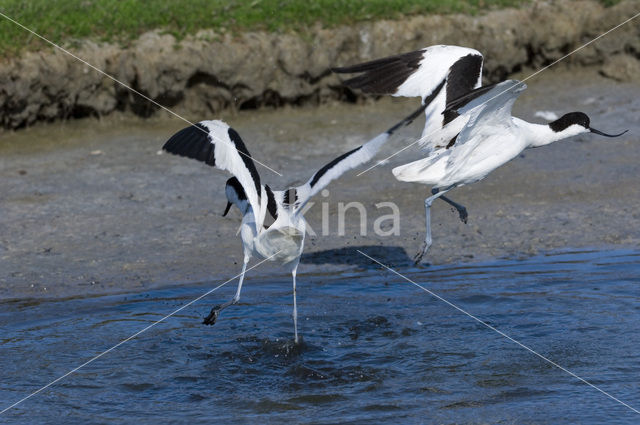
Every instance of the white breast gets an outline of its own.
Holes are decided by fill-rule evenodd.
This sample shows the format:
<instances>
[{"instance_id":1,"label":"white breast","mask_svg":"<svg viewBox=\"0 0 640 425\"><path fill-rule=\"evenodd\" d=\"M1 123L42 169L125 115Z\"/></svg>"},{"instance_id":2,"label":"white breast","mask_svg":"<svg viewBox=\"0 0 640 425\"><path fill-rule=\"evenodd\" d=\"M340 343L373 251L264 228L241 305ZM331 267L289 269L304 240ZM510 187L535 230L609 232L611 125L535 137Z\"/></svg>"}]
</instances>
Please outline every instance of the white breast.
<instances>
[{"instance_id":1,"label":"white breast","mask_svg":"<svg viewBox=\"0 0 640 425\"><path fill-rule=\"evenodd\" d=\"M255 251L262 257L285 264L294 260L300 256L302 252L304 239L304 232L294 227L282 227L274 228L272 227L261 233L256 240L254 246Z\"/></svg>"},{"instance_id":2,"label":"white breast","mask_svg":"<svg viewBox=\"0 0 640 425\"><path fill-rule=\"evenodd\" d=\"M443 177L440 183L444 186L450 185L456 183L459 185L470 184L485 178L489 173L508 162L517 156L524 148L521 138L517 137L512 131L505 131L505 134L495 135L492 137L487 137L480 143L475 148L469 155L462 159L460 163L450 167Z\"/></svg>"}]
</instances>

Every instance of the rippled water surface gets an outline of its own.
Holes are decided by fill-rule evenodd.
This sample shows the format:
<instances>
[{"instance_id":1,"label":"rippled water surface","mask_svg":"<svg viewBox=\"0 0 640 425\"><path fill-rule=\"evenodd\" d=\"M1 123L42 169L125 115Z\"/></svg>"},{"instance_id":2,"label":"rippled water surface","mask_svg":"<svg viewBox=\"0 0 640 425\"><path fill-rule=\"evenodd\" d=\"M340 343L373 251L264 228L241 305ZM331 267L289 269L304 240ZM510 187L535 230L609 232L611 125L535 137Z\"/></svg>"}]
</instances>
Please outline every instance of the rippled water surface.
<instances>
[{"instance_id":1,"label":"rippled water surface","mask_svg":"<svg viewBox=\"0 0 640 425\"><path fill-rule=\"evenodd\" d=\"M260 281L258 268L249 275L240 305L226 310L213 328L199 324L211 305L233 296L235 281L110 352L4 414L4 419L21 423L283 423L577 423L639 423L639 415L404 280L373 265L342 276L300 275L298 304L303 345L292 345L290 279ZM640 289L640 251L568 251L525 259L425 268L397 268L410 278L635 408L640 408ZM219 282L142 293L44 302L24 301L5 302L0 310L2 329L0 352L0 398L4 408L206 292Z\"/></svg>"}]
</instances>

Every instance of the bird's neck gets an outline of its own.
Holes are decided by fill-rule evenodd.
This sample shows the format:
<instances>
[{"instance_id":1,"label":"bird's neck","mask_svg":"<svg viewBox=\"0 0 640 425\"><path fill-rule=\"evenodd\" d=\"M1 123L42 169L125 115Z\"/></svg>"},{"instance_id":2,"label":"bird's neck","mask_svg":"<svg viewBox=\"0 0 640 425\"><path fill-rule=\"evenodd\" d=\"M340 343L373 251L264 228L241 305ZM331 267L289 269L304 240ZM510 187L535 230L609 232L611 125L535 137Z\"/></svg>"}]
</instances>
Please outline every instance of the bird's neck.
<instances>
[{"instance_id":1,"label":"bird's neck","mask_svg":"<svg viewBox=\"0 0 640 425\"><path fill-rule=\"evenodd\" d=\"M526 147L531 148L544 146L559 140L578 134L580 132L574 132L569 129L559 132L554 131L546 124L538 124L530 123L515 117L514 116L513 121L520 129L523 136Z\"/></svg>"}]
</instances>

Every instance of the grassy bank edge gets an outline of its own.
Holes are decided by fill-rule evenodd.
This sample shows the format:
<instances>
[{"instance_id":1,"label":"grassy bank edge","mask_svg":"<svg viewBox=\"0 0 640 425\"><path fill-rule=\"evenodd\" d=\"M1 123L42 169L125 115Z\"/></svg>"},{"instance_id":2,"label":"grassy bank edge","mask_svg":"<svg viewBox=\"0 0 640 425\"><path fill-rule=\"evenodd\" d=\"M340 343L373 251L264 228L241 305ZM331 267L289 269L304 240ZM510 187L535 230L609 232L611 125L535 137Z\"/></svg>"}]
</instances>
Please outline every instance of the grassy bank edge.
<instances>
[{"instance_id":1,"label":"grassy bank edge","mask_svg":"<svg viewBox=\"0 0 640 425\"><path fill-rule=\"evenodd\" d=\"M398 19L411 15L464 13L472 15L490 10L527 5L531 0L308 0L190 0L186 2L177 2L173 0L54 0L0 0L0 11L50 40L67 46L86 39L125 45L147 31L158 30L172 34L179 39L203 29L212 29L218 32L236 32L261 30L271 32L295 32L305 34L315 25L319 24L326 28L366 21L385 19ZM46 46L44 42L8 20L0 16L0 57L13 57L26 50L38 50ZM610 6L622 0L598 0L606 6Z\"/></svg>"}]
</instances>

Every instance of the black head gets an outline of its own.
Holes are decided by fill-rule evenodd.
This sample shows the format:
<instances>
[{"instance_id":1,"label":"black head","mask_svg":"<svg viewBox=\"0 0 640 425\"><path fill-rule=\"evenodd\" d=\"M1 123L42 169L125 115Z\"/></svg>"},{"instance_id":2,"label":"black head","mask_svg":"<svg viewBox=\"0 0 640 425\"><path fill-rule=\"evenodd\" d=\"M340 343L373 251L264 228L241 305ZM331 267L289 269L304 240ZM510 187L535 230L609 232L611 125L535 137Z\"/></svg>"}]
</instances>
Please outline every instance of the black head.
<instances>
[{"instance_id":1,"label":"black head","mask_svg":"<svg viewBox=\"0 0 640 425\"><path fill-rule=\"evenodd\" d=\"M237 178L236 177L232 177L226 181L226 188L227 190L232 189L236 196L239 200L246 200L247 198L246 194L241 184Z\"/></svg>"},{"instance_id":2,"label":"black head","mask_svg":"<svg viewBox=\"0 0 640 425\"><path fill-rule=\"evenodd\" d=\"M550 123L549 122L549 126L555 133L563 131L570 126L576 124L581 126L586 129L590 129L590 120L588 116L584 113L580 112L572 112L564 115L560 118Z\"/></svg>"},{"instance_id":3,"label":"black head","mask_svg":"<svg viewBox=\"0 0 640 425\"><path fill-rule=\"evenodd\" d=\"M556 133L561 132L573 125L578 125L584 128L588 131L597 134L608 137L617 137L627 132L629 130L626 130L618 134L608 134L590 127L590 119L584 112L572 112L564 115L560 118L548 124L551 129Z\"/></svg>"},{"instance_id":4,"label":"black head","mask_svg":"<svg viewBox=\"0 0 640 425\"><path fill-rule=\"evenodd\" d=\"M227 205L223 214L223 217L227 215L233 203L237 203L239 201L247 200L247 196L242 186L239 181L235 176L227 180L225 190L228 201Z\"/></svg>"}]
</instances>

